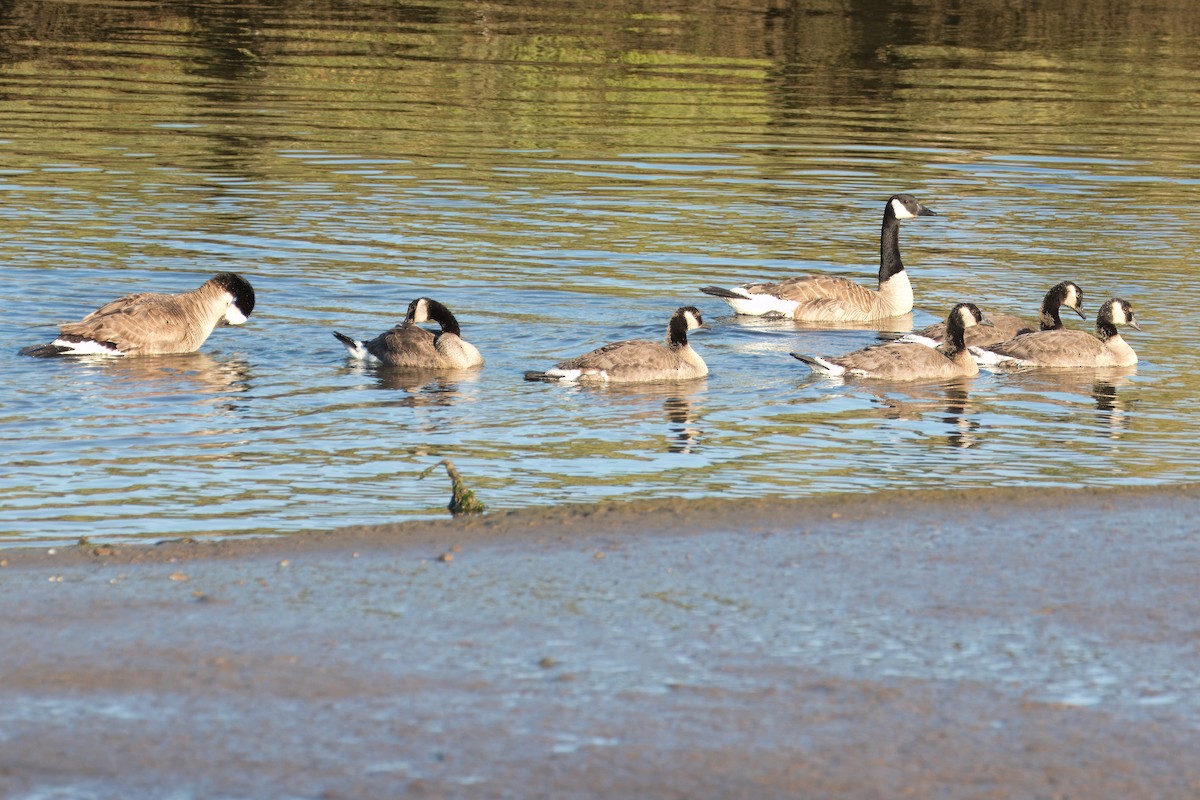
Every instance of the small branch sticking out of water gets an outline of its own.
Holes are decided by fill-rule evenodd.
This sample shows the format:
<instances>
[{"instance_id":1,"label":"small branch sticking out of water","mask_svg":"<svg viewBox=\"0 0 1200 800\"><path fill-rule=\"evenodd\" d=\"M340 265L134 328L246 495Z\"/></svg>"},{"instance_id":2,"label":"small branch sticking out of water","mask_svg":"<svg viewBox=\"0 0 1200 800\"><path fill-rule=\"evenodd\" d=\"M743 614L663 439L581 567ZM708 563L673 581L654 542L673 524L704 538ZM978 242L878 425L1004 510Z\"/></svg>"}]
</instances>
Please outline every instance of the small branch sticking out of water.
<instances>
[{"instance_id":1,"label":"small branch sticking out of water","mask_svg":"<svg viewBox=\"0 0 1200 800\"><path fill-rule=\"evenodd\" d=\"M473 490L466 487L460 475L451 460L444 459L425 469L418 478L423 479L439 466L444 466L452 484L452 497L447 507L452 516L484 513L485 505L475 497Z\"/></svg>"}]
</instances>

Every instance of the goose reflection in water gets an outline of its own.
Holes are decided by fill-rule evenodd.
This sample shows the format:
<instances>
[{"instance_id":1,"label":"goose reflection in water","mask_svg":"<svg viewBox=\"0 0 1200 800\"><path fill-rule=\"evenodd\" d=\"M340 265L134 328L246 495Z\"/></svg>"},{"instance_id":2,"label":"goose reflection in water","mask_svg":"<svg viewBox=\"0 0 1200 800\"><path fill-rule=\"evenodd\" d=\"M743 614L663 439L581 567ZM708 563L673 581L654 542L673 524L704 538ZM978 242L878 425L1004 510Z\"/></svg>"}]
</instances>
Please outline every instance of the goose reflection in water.
<instances>
[{"instance_id":1,"label":"goose reflection in water","mask_svg":"<svg viewBox=\"0 0 1200 800\"><path fill-rule=\"evenodd\" d=\"M684 454L690 454L696 451L700 437L700 430L696 425L692 402L688 397L675 396L664 399L663 408L670 433L668 440L668 452Z\"/></svg>"},{"instance_id":2,"label":"goose reflection in water","mask_svg":"<svg viewBox=\"0 0 1200 800\"><path fill-rule=\"evenodd\" d=\"M1008 384L1023 391L1040 394L1040 401L1072 407L1085 397L1095 404L1096 414L1092 417L1110 438L1120 438L1128 431L1137 401L1128 390L1135 386L1132 376L1136 375L1136 366L1095 369L1052 369L1022 370L1005 376Z\"/></svg>"},{"instance_id":3,"label":"goose reflection in water","mask_svg":"<svg viewBox=\"0 0 1200 800\"><path fill-rule=\"evenodd\" d=\"M605 384L570 387L576 391L585 392L626 407L623 416L628 422L637 419L652 420L661 416L667 422L666 450L671 453L690 454L697 452L702 439L702 431L698 423L698 407L697 398L704 393L707 383L707 379L702 379L674 384L639 384L635 385Z\"/></svg>"},{"instance_id":4,"label":"goose reflection in water","mask_svg":"<svg viewBox=\"0 0 1200 800\"><path fill-rule=\"evenodd\" d=\"M953 448L969 448L978 443L981 424L972 414L969 390L971 385L969 380L955 380L940 385L898 383L885 386L877 384L857 384L872 395L871 401L879 407L878 416L889 419L904 420L920 420L942 413L941 421L949 427L945 442Z\"/></svg>"},{"instance_id":5,"label":"goose reflection in water","mask_svg":"<svg viewBox=\"0 0 1200 800\"><path fill-rule=\"evenodd\" d=\"M392 404L404 407L439 406L449 406L468 397L462 390L466 386L477 383L479 376L478 370L445 370L402 368L373 365L353 364L346 368L356 373L373 375L375 382L375 389L402 392L406 395Z\"/></svg>"},{"instance_id":6,"label":"goose reflection in water","mask_svg":"<svg viewBox=\"0 0 1200 800\"><path fill-rule=\"evenodd\" d=\"M75 366L85 375L103 376L109 382L104 392L118 402L138 403L159 398L176 399L189 393L200 395L196 402L213 403L225 410L236 410L232 395L244 393L250 388L251 366L241 358L217 358L207 353L140 356L136 358L115 358L107 356L91 356L77 357Z\"/></svg>"}]
</instances>

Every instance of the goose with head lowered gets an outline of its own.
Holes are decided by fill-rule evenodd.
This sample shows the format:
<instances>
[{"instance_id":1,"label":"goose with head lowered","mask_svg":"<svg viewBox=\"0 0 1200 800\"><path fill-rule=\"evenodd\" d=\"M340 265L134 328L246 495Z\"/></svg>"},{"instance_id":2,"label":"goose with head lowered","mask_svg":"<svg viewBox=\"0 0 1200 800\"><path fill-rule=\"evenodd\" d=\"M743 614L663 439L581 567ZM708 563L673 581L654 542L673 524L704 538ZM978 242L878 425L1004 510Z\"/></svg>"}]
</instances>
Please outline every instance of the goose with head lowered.
<instances>
[{"instance_id":1,"label":"goose with head lowered","mask_svg":"<svg viewBox=\"0 0 1200 800\"><path fill-rule=\"evenodd\" d=\"M724 299L736 314L758 316L781 316L804 322L867 322L909 313L913 306L912 288L900 256L899 231L900 220L936 215L909 194L895 194L885 204L881 234L878 288L872 289L840 276L810 275L791 278L775 283L752 283L730 288L711 286L701 287L702 292Z\"/></svg>"},{"instance_id":2,"label":"goose with head lowered","mask_svg":"<svg viewBox=\"0 0 1200 800\"><path fill-rule=\"evenodd\" d=\"M975 326L988 325L979 309L972 303L960 303L953 308L947 318L947 343L943 348L937 349L915 343L893 342L874 344L866 348L836 357L819 357L792 353L791 355L808 365L813 372L824 375L879 379L896 381L935 380L974 376L978 373L978 367L967 350L964 340L965 331Z\"/></svg>"},{"instance_id":3,"label":"goose with head lowered","mask_svg":"<svg viewBox=\"0 0 1200 800\"><path fill-rule=\"evenodd\" d=\"M196 289L178 294L140 293L125 296L109 302L78 321L61 325L59 336L51 343L22 349L23 354L35 356L86 355L128 356L189 353L196 351L219 324L239 325L245 323L255 307L255 292L246 279L234 273L222 272L209 279Z\"/></svg>"},{"instance_id":4,"label":"goose with head lowered","mask_svg":"<svg viewBox=\"0 0 1200 800\"><path fill-rule=\"evenodd\" d=\"M1134 316L1132 305L1124 299L1114 298L1103 303L1097 314L1095 335L1085 331L1063 329L1034 332L1020 335L1004 342L981 348L971 348L971 353L980 364L1003 367L1118 367L1135 365L1138 359L1135 352L1119 333L1118 326L1128 326L1140 332L1140 327Z\"/></svg>"},{"instance_id":5,"label":"goose with head lowered","mask_svg":"<svg viewBox=\"0 0 1200 800\"><path fill-rule=\"evenodd\" d=\"M665 343L642 340L624 340L608 344L576 358L561 362L550 369L542 371L528 371L524 373L525 380L538 381L613 383L639 383L688 380L703 377L708 374L708 367L703 360L692 348L688 340L688 331L701 327L703 323L700 311L691 305L676 309L668 323L668 331Z\"/></svg>"},{"instance_id":6,"label":"goose with head lowered","mask_svg":"<svg viewBox=\"0 0 1200 800\"><path fill-rule=\"evenodd\" d=\"M333 335L346 349L349 356L356 360L403 368L452 370L473 368L483 364L483 359L477 348L462 338L460 326L455 316L444 304L426 297L420 297L410 302L404 320L397 326L368 341L359 341L335 331ZM440 331L436 334L418 325L429 320L439 323Z\"/></svg>"},{"instance_id":7,"label":"goose with head lowered","mask_svg":"<svg viewBox=\"0 0 1200 800\"><path fill-rule=\"evenodd\" d=\"M1058 330L1064 328L1060 313L1062 307L1069 308L1082 318L1087 319L1082 309L1083 293L1078 285L1070 281L1063 281L1051 288L1043 298L1039 315L1039 328L1033 328L1023 318L1012 314L987 312L984 316L993 326L976 326L966 330L965 341L968 346L983 347L1005 341L1019 335L1037 330ZM880 338L903 342L913 342L932 347L940 346L945 338L946 322L939 322L915 332L900 335L880 333Z\"/></svg>"}]
</instances>

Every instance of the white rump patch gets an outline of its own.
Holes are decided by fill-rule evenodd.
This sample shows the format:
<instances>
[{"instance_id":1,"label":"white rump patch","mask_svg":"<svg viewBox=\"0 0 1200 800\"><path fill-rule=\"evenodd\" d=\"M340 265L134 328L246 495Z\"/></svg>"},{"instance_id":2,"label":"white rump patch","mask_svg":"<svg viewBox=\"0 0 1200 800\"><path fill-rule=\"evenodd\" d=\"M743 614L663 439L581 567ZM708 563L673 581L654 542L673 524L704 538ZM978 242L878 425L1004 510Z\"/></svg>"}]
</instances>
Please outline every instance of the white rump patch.
<instances>
[{"instance_id":1,"label":"white rump patch","mask_svg":"<svg viewBox=\"0 0 1200 800\"><path fill-rule=\"evenodd\" d=\"M775 313L788 317L792 317L798 304L796 301L790 301L765 293L752 294L738 286L730 290L742 294L742 298L721 297L732 309L736 314L751 316L762 316Z\"/></svg>"},{"instance_id":2,"label":"white rump patch","mask_svg":"<svg viewBox=\"0 0 1200 800\"><path fill-rule=\"evenodd\" d=\"M347 351L348 356L359 361L368 362L378 362L377 358L368 352L364 342L358 341L353 341L353 345L342 342Z\"/></svg>"},{"instance_id":3,"label":"white rump patch","mask_svg":"<svg viewBox=\"0 0 1200 800\"><path fill-rule=\"evenodd\" d=\"M80 341L70 341L62 339L56 339L52 344L58 347L66 348L64 355L93 355L122 356L125 354L117 349L92 340Z\"/></svg>"},{"instance_id":4,"label":"white rump patch","mask_svg":"<svg viewBox=\"0 0 1200 800\"><path fill-rule=\"evenodd\" d=\"M894 215L898 219L910 219L916 216L912 213L897 199L892 199L891 203Z\"/></svg>"},{"instance_id":5,"label":"white rump patch","mask_svg":"<svg viewBox=\"0 0 1200 800\"><path fill-rule=\"evenodd\" d=\"M231 325L240 325L245 323L249 318L241 312L235 304L231 303L224 315L224 320Z\"/></svg>"}]
</instances>

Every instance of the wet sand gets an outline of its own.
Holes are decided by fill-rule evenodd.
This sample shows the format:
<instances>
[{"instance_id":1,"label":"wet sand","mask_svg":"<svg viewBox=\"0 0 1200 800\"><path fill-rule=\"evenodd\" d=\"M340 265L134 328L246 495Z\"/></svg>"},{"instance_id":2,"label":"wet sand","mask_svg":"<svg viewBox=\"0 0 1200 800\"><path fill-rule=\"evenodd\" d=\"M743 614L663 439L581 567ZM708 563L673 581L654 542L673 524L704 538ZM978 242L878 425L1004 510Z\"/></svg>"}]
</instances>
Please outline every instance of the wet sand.
<instances>
[{"instance_id":1,"label":"wet sand","mask_svg":"<svg viewBox=\"0 0 1200 800\"><path fill-rule=\"evenodd\" d=\"M0 551L0 797L441 798L1195 798L1200 785L1200 487L1150 490L904 493L786 502L679 502L525 512L274 539Z\"/></svg>"}]
</instances>

